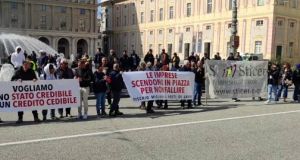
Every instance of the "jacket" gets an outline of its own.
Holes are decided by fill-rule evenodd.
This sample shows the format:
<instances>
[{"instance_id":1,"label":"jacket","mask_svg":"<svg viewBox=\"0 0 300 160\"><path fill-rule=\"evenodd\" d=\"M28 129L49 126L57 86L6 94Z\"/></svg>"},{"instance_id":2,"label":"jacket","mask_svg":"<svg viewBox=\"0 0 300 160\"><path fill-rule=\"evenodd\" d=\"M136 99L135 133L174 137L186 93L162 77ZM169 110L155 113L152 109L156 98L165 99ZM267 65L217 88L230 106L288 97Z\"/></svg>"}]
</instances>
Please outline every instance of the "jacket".
<instances>
[{"instance_id":1,"label":"jacket","mask_svg":"<svg viewBox=\"0 0 300 160\"><path fill-rule=\"evenodd\" d=\"M104 78L105 74L102 72L96 72L98 71L94 72L94 81L93 90L95 94L97 93L101 93L106 92L107 88L107 84L106 86L107 83L105 79Z\"/></svg>"},{"instance_id":2,"label":"jacket","mask_svg":"<svg viewBox=\"0 0 300 160\"><path fill-rule=\"evenodd\" d=\"M280 74L278 70L270 70L268 74L268 84L274 85L278 85L279 84Z\"/></svg>"},{"instance_id":3,"label":"jacket","mask_svg":"<svg viewBox=\"0 0 300 160\"><path fill-rule=\"evenodd\" d=\"M66 68L66 70L61 69L63 68L58 68L56 72L58 79L73 79L74 77L74 73L72 69L68 68Z\"/></svg>"},{"instance_id":4,"label":"jacket","mask_svg":"<svg viewBox=\"0 0 300 160\"><path fill-rule=\"evenodd\" d=\"M150 53L146 54L146 56L144 58L144 62L146 63L151 62L153 66L154 62L154 58L155 59L153 55L154 54L148 54Z\"/></svg>"},{"instance_id":5,"label":"jacket","mask_svg":"<svg viewBox=\"0 0 300 160\"><path fill-rule=\"evenodd\" d=\"M23 63L23 62L25 59L25 57L23 49L19 46L18 45L15 49L15 51L16 52L12 53L11 58L11 62L14 66L16 68L21 67ZM21 50L18 54L17 52L18 49L22 49Z\"/></svg>"},{"instance_id":6,"label":"jacket","mask_svg":"<svg viewBox=\"0 0 300 160\"><path fill-rule=\"evenodd\" d=\"M123 81L121 73L118 71L113 70L110 74L111 82L111 90L114 91L121 91L123 88Z\"/></svg>"},{"instance_id":7,"label":"jacket","mask_svg":"<svg viewBox=\"0 0 300 160\"><path fill-rule=\"evenodd\" d=\"M15 73L12 78L11 80L14 81L16 81L20 79L24 81L32 81L33 79L37 79L37 77L35 73L32 69L29 69L25 72L23 68L24 67L20 67Z\"/></svg>"},{"instance_id":8,"label":"jacket","mask_svg":"<svg viewBox=\"0 0 300 160\"><path fill-rule=\"evenodd\" d=\"M82 81L80 81L80 87L90 87L91 83L93 79L93 74L91 70L89 69L81 69L79 68L75 70L75 76L78 77L82 79Z\"/></svg>"},{"instance_id":9,"label":"jacket","mask_svg":"<svg viewBox=\"0 0 300 160\"><path fill-rule=\"evenodd\" d=\"M300 70L298 69L296 69L293 73L292 80L295 86L299 87L300 85Z\"/></svg>"}]
</instances>

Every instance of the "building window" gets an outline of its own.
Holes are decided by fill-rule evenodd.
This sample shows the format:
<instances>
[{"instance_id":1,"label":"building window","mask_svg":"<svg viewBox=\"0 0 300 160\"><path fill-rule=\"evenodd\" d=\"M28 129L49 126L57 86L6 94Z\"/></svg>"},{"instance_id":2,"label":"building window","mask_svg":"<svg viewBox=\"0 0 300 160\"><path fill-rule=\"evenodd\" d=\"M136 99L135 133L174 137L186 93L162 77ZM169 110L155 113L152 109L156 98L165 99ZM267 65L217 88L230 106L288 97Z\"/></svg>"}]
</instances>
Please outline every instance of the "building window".
<instances>
[{"instance_id":1,"label":"building window","mask_svg":"<svg viewBox=\"0 0 300 160\"><path fill-rule=\"evenodd\" d=\"M141 23L144 23L144 12L141 12L141 16L140 19Z\"/></svg>"},{"instance_id":2,"label":"building window","mask_svg":"<svg viewBox=\"0 0 300 160\"><path fill-rule=\"evenodd\" d=\"M162 21L163 19L163 8L160 8L159 15L159 20Z\"/></svg>"},{"instance_id":3,"label":"building window","mask_svg":"<svg viewBox=\"0 0 300 160\"><path fill-rule=\"evenodd\" d=\"M150 31L150 35L153 35L153 31Z\"/></svg>"},{"instance_id":4,"label":"building window","mask_svg":"<svg viewBox=\"0 0 300 160\"><path fill-rule=\"evenodd\" d=\"M263 6L264 4L264 0L257 0L257 6Z\"/></svg>"},{"instance_id":5,"label":"building window","mask_svg":"<svg viewBox=\"0 0 300 160\"><path fill-rule=\"evenodd\" d=\"M290 24L290 28L294 28L295 26L295 22L291 22Z\"/></svg>"},{"instance_id":6,"label":"building window","mask_svg":"<svg viewBox=\"0 0 300 160\"><path fill-rule=\"evenodd\" d=\"M127 24L127 16L124 16L123 21L123 26L126 26Z\"/></svg>"},{"instance_id":7,"label":"building window","mask_svg":"<svg viewBox=\"0 0 300 160\"><path fill-rule=\"evenodd\" d=\"M162 32L164 31L160 30L159 31L159 35L162 35Z\"/></svg>"},{"instance_id":8,"label":"building window","mask_svg":"<svg viewBox=\"0 0 300 160\"><path fill-rule=\"evenodd\" d=\"M42 12L46 12L47 10L47 6L45 5L41 5L41 10Z\"/></svg>"},{"instance_id":9,"label":"building window","mask_svg":"<svg viewBox=\"0 0 300 160\"><path fill-rule=\"evenodd\" d=\"M232 10L233 4L232 2L234 1L230 0L229 0L228 5L229 3L229 10Z\"/></svg>"},{"instance_id":10,"label":"building window","mask_svg":"<svg viewBox=\"0 0 300 160\"><path fill-rule=\"evenodd\" d=\"M171 6L169 8L169 19L173 19L174 17L174 8L175 7Z\"/></svg>"},{"instance_id":11,"label":"building window","mask_svg":"<svg viewBox=\"0 0 300 160\"><path fill-rule=\"evenodd\" d=\"M190 32L190 27L187 27L186 30L186 32Z\"/></svg>"},{"instance_id":12,"label":"building window","mask_svg":"<svg viewBox=\"0 0 300 160\"><path fill-rule=\"evenodd\" d=\"M278 26L283 26L283 21L281 20L278 21Z\"/></svg>"},{"instance_id":13,"label":"building window","mask_svg":"<svg viewBox=\"0 0 300 160\"><path fill-rule=\"evenodd\" d=\"M263 20L257 20L256 22L256 26L263 26Z\"/></svg>"},{"instance_id":14,"label":"building window","mask_svg":"<svg viewBox=\"0 0 300 160\"><path fill-rule=\"evenodd\" d=\"M135 14L132 14L132 25L135 25L136 23L136 18Z\"/></svg>"},{"instance_id":15,"label":"building window","mask_svg":"<svg viewBox=\"0 0 300 160\"><path fill-rule=\"evenodd\" d=\"M289 45L289 50L288 54L289 52L289 57L291 58L293 54L294 43L292 42L290 42Z\"/></svg>"},{"instance_id":16,"label":"building window","mask_svg":"<svg viewBox=\"0 0 300 160\"><path fill-rule=\"evenodd\" d=\"M151 10L150 13L150 22L153 22L154 20L154 10Z\"/></svg>"},{"instance_id":17,"label":"building window","mask_svg":"<svg viewBox=\"0 0 300 160\"><path fill-rule=\"evenodd\" d=\"M40 26L42 29L46 29L46 16L42 16L41 19L41 26Z\"/></svg>"},{"instance_id":18,"label":"building window","mask_svg":"<svg viewBox=\"0 0 300 160\"><path fill-rule=\"evenodd\" d=\"M262 52L261 53L262 49L262 41L255 41L255 46L254 53L257 54L261 54Z\"/></svg>"},{"instance_id":19,"label":"building window","mask_svg":"<svg viewBox=\"0 0 300 160\"><path fill-rule=\"evenodd\" d=\"M292 0L291 4L291 8L297 8L297 6L298 0Z\"/></svg>"},{"instance_id":20,"label":"building window","mask_svg":"<svg viewBox=\"0 0 300 160\"><path fill-rule=\"evenodd\" d=\"M85 11L87 10L84 9L80 9L80 13L81 15L85 15Z\"/></svg>"},{"instance_id":21,"label":"building window","mask_svg":"<svg viewBox=\"0 0 300 160\"><path fill-rule=\"evenodd\" d=\"M11 2L11 9L15 10L18 9L18 5L17 2Z\"/></svg>"},{"instance_id":22,"label":"building window","mask_svg":"<svg viewBox=\"0 0 300 160\"><path fill-rule=\"evenodd\" d=\"M187 3L187 17L190 17L191 16L192 8L191 3Z\"/></svg>"},{"instance_id":23,"label":"building window","mask_svg":"<svg viewBox=\"0 0 300 160\"><path fill-rule=\"evenodd\" d=\"M212 0L207 0L207 13L212 13Z\"/></svg>"},{"instance_id":24,"label":"building window","mask_svg":"<svg viewBox=\"0 0 300 160\"><path fill-rule=\"evenodd\" d=\"M18 17L15 15L13 15L11 19L11 23L13 27L17 27L18 23Z\"/></svg>"},{"instance_id":25,"label":"building window","mask_svg":"<svg viewBox=\"0 0 300 160\"><path fill-rule=\"evenodd\" d=\"M228 25L228 29L229 29L233 26L232 25L230 22Z\"/></svg>"},{"instance_id":26,"label":"building window","mask_svg":"<svg viewBox=\"0 0 300 160\"><path fill-rule=\"evenodd\" d=\"M141 3L142 6L144 3L144 1L142 0Z\"/></svg>"},{"instance_id":27,"label":"building window","mask_svg":"<svg viewBox=\"0 0 300 160\"><path fill-rule=\"evenodd\" d=\"M61 6L60 9L61 14L62 13L66 13L66 7Z\"/></svg>"},{"instance_id":28,"label":"building window","mask_svg":"<svg viewBox=\"0 0 300 160\"><path fill-rule=\"evenodd\" d=\"M209 25L207 25L206 28L206 30L211 30L211 26Z\"/></svg>"},{"instance_id":29,"label":"building window","mask_svg":"<svg viewBox=\"0 0 300 160\"><path fill-rule=\"evenodd\" d=\"M170 35L173 31L173 29L169 29L169 30Z\"/></svg>"}]
</instances>

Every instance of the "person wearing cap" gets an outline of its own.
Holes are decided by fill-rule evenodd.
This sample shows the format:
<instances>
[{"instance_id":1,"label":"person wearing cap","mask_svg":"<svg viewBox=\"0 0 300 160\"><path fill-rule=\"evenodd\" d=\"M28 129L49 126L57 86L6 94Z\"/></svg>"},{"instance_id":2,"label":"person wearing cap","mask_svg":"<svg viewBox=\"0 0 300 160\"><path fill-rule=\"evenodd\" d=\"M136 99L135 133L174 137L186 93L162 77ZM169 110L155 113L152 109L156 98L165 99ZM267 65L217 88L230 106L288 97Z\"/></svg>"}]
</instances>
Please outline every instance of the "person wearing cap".
<instances>
[{"instance_id":1,"label":"person wearing cap","mask_svg":"<svg viewBox=\"0 0 300 160\"><path fill-rule=\"evenodd\" d=\"M300 99L299 100L300 96L300 64L298 64L297 63L296 68L293 73L292 79L292 83L293 82L295 87L293 97L294 101L298 101L299 103Z\"/></svg>"},{"instance_id":2,"label":"person wearing cap","mask_svg":"<svg viewBox=\"0 0 300 160\"><path fill-rule=\"evenodd\" d=\"M61 58L61 62L59 67L56 72L58 80L59 79L74 79L74 74L73 70L68 67L68 62L67 60L63 58L62 60ZM67 108L65 109L66 113L66 117L70 117L72 116L71 113L71 108ZM60 116L60 118L63 118L63 109L61 108L57 110L59 111L58 112Z\"/></svg>"},{"instance_id":3,"label":"person wearing cap","mask_svg":"<svg viewBox=\"0 0 300 160\"><path fill-rule=\"evenodd\" d=\"M78 68L75 71L75 79L78 79L80 87L81 101L80 105L78 109L78 118L86 120L88 117L88 95L89 97L91 83L93 79L93 74L92 72L87 65L87 62L83 60L80 60L78 64ZM82 115L82 104L83 102L84 111L84 115Z\"/></svg>"},{"instance_id":4,"label":"person wearing cap","mask_svg":"<svg viewBox=\"0 0 300 160\"><path fill-rule=\"evenodd\" d=\"M18 82L27 81L34 81L34 83L37 79L37 77L34 71L30 68L31 62L28 60L24 60L23 63L22 67L17 70L13 76L11 80L14 81L20 81ZM15 123L19 124L23 122L23 116L24 112L23 111L19 111L21 112L18 112L18 121ZM35 122L40 122L40 119L38 117L38 112L35 110L32 111L32 112L34 119Z\"/></svg>"}]
</instances>

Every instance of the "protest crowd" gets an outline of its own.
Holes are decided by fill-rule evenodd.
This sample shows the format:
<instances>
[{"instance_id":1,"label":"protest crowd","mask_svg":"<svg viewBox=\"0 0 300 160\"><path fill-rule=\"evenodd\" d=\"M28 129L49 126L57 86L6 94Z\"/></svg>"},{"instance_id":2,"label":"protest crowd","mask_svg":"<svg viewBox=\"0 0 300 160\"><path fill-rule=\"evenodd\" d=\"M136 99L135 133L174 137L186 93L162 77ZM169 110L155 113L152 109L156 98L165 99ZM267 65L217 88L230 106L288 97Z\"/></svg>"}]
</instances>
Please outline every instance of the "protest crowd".
<instances>
[{"instance_id":1,"label":"protest crowd","mask_svg":"<svg viewBox=\"0 0 300 160\"><path fill-rule=\"evenodd\" d=\"M189 100L178 100L182 108L192 108L202 105L201 101L203 89L205 85L205 72L204 65L206 60L210 60L209 55L205 53L201 58L193 53L185 60L181 60L177 54L170 55L163 49L160 54L155 56L151 48L143 58L133 51L129 54L125 49L120 56L112 49L109 53L105 54L99 48L96 54L92 58L87 54L78 54L73 62L61 57L48 54L44 51L39 51L39 56L34 52L29 55L25 54L21 47L17 47L14 53L11 53L10 60L15 69L15 73L11 80L20 82L25 81L50 80L71 79L79 80L81 104L78 109L78 118L82 120L88 119L88 101L89 95L93 92L96 98L96 109L98 117L109 116L113 117L123 115L119 106L122 95L122 91L125 87L122 77L123 72L148 71L164 71L187 72L195 73L193 98ZM269 62L268 77L268 96L265 103L269 104L277 102L282 97L284 102L287 102L288 92L289 87L294 86L293 101L300 101L300 64L293 66L287 63L280 65ZM168 109L169 105L168 100L158 100L156 101L145 101L141 103L139 107L144 110L149 114L155 113L154 108ZM66 117L71 117L71 107L64 109L58 109L57 114L55 109L50 109L50 119L55 120ZM241 61L244 59L238 54L236 55L230 54L227 61ZM39 118L38 111L32 111L35 122L42 122ZM48 110L42 110L42 121L47 121ZM18 112L18 124L23 122L23 112ZM212 60L224 61L218 52ZM107 101L109 110L107 111L106 102ZM237 97L232 99L238 101ZM264 100L260 96L259 100Z\"/></svg>"}]
</instances>

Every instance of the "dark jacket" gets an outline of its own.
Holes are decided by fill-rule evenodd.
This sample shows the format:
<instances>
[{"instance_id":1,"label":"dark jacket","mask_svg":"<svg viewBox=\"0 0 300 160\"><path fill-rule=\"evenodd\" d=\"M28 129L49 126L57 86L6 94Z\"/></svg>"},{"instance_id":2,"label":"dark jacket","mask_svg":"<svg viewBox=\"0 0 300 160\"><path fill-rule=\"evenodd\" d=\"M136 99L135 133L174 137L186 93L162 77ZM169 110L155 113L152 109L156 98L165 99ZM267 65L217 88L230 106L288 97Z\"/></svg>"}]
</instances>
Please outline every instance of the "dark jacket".
<instances>
[{"instance_id":1,"label":"dark jacket","mask_svg":"<svg viewBox=\"0 0 300 160\"><path fill-rule=\"evenodd\" d=\"M123 70L128 71L131 67L130 68L131 64L131 60L129 56L127 55L123 55L120 59L120 65Z\"/></svg>"},{"instance_id":2,"label":"dark jacket","mask_svg":"<svg viewBox=\"0 0 300 160\"><path fill-rule=\"evenodd\" d=\"M110 74L111 82L111 90L114 91L121 91L123 88L123 81L121 73L118 71L113 70Z\"/></svg>"},{"instance_id":3,"label":"dark jacket","mask_svg":"<svg viewBox=\"0 0 300 160\"><path fill-rule=\"evenodd\" d=\"M287 80L290 81L292 80L293 72L290 70L286 72L283 70L280 72L280 84L282 85L286 85L286 83L285 83Z\"/></svg>"},{"instance_id":4,"label":"dark jacket","mask_svg":"<svg viewBox=\"0 0 300 160\"><path fill-rule=\"evenodd\" d=\"M192 55L188 57L188 61L191 62L196 62L196 57Z\"/></svg>"},{"instance_id":5,"label":"dark jacket","mask_svg":"<svg viewBox=\"0 0 300 160\"><path fill-rule=\"evenodd\" d=\"M74 74L72 69L68 68L66 68L66 70L61 69L63 68L58 68L56 72L57 78L60 79L73 79L74 78Z\"/></svg>"},{"instance_id":6,"label":"dark jacket","mask_svg":"<svg viewBox=\"0 0 300 160\"><path fill-rule=\"evenodd\" d=\"M234 56L230 56L226 59L229 60L233 61L237 59L234 58Z\"/></svg>"},{"instance_id":7,"label":"dark jacket","mask_svg":"<svg viewBox=\"0 0 300 160\"><path fill-rule=\"evenodd\" d=\"M77 68L75 71L75 76L82 79L82 81L80 81L80 87L90 87L91 85L91 83L93 79L93 74L91 70L89 69L83 69Z\"/></svg>"},{"instance_id":8,"label":"dark jacket","mask_svg":"<svg viewBox=\"0 0 300 160\"><path fill-rule=\"evenodd\" d=\"M140 63L140 58L137 54L133 53L130 55L130 57L131 69L133 69L133 70L137 68L137 67Z\"/></svg>"},{"instance_id":9,"label":"dark jacket","mask_svg":"<svg viewBox=\"0 0 300 160\"><path fill-rule=\"evenodd\" d=\"M146 54L146 56L144 58L144 62L146 63L151 62L153 66L154 62L154 58L155 59L153 55L154 54Z\"/></svg>"},{"instance_id":10,"label":"dark jacket","mask_svg":"<svg viewBox=\"0 0 300 160\"><path fill-rule=\"evenodd\" d=\"M197 83L204 84L204 69L203 68L199 70L198 69L199 68L194 69L193 71L195 74L195 82Z\"/></svg>"},{"instance_id":11,"label":"dark jacket","mask_svg":"<svg viewBox=\"0 0 300 160\"><path fill-rule=\"evenodd\" d=\"M106 81L104 78L105 74L102 72L96 72L98 71L94 72L94 82L93 89L94 93L101 93L106 92L107 88Z\"/></svg>"},{"instance_id":12,"label":"dark jacket","mask_svg":"<svg viewBox=\"0 0 300 160\"><path fill-rule=\"evenodd\" d=\"M97 64L101 64L103 56L104 57L105 57L105 53L104 55L101 51L101 53L96 53L95 57L94 58L94 63Z\"/></svg>"},{"instance_id":13,"label":"dark jacket","mask_svg":"<svg viewBox=\"0 0 300 160\"><path fill-rule=\"evenodd\" d=\"M24 67L20 67L15 73L12 78L11 80L14 81L16 81L20 79L24 81L30 81L34 79L37 79L35 72L31 69L29 69L25 72L23 68Z\"/></svg>"},{"instance_id":14,"label":"dark jacket","mask_svg":"<svg viewBox=\"0 0 300 160\"><path fill-rule=\"evenodd\" d=\"M293 73L292 80L295 86L299 87L300 85L300 70L298 69L296 69Z\"/></svg>"},{"instance_id":15,"label":"dark jacket","mask_svg":"<svg viewBox=\"0 0 300 160\"><path fill-rule=\"evenodd\" d=\"M278 70L270 70L268 74L268 84L274 85L278 85L279 84L280 74Z\"/></svg>"}]
</instances>

